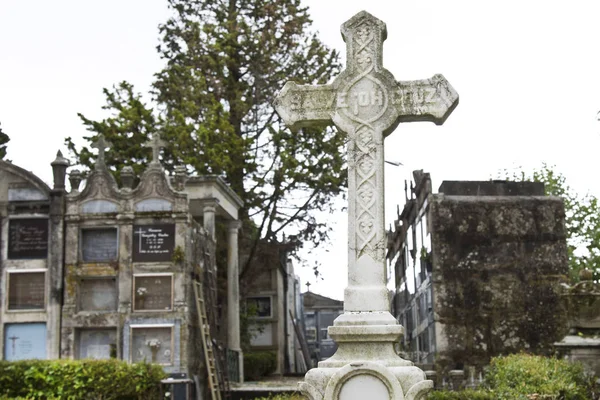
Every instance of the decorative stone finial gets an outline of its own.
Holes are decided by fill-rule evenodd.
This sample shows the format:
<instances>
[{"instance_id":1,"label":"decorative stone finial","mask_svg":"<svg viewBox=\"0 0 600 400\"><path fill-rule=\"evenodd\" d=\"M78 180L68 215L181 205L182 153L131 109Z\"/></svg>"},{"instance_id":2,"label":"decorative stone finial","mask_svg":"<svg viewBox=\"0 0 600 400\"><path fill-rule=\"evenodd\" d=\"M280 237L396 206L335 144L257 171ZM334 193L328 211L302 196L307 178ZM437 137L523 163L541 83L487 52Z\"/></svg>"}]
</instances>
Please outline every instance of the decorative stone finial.
<instances>
[{"instance_id":1,"label":"decorative stone finial","mask_svg":"<svg viewBox=\"0 0 600 400\"><path fill-rule=\"evenodd\" d=\"M167 143L160 138L160 134L158 132L154 132L150 140L143 145L152 148L152 159L151 164L159 164L159 157L160 149L166 147Z\"/></svg>"},{"instance_id":2,"label":"decorative stone finial","mask_svg":"<svg viewBox=\"0 0 600 400\"><path fill-rule=\"evenodd\" d=\"M54 185L54 189L61 190L65 190L65 181L66 171L70 163L67 159L63 157L62 152L59 150L57 153L56 158L51 164L53 171Z\"/></svg>"},{"instance_id":3,"label":"decorative stone finial","mask_svg":"<svg viewBox=\"0 0 600 400\"><path fill-rule=\"evenodd\" d=\"M134 169L130 166L124 166L121 170L120 175L122 186L123 188L132 189L133 189L135 178Z\"/></svg>"},{"instance_id":4,"label":"decorative stone finial","mask_svg":"<svg viewBox=\"0 0 600 400\"><path fill-rule=\"evenodd\" d=\"M185 182L187 181L187 170L185 166L183 165L179 165L175 167L174 176L174 181L176 190L181 191L183 191L185 186Z\"/></svg>"},{"instance_id":5,"label":"decorative stone finial","mask_svg":"<svg viewBox=\"0 0 600 400\"><path fill-rule=\"evenodd\" d=\"M112 143L108 142L105 138L103 134L98 134L97 138L91 145L91 147L97 149L98 151L97 157L95 165L95 170L105 166L105 150L112 147Z\"/></svg>"},{"instance_id":6,"label":"decorative stone finial","mask_svg":"<svg viewBox=\"0 0 600 400\"><path fill-rule=\"evenodd\" d=\"M81 172L77 169L75 169L69 172L69 180L71 188L71 192L78 192L80 184L82 180L82 176Z\"/></svg>"}]
</instances>

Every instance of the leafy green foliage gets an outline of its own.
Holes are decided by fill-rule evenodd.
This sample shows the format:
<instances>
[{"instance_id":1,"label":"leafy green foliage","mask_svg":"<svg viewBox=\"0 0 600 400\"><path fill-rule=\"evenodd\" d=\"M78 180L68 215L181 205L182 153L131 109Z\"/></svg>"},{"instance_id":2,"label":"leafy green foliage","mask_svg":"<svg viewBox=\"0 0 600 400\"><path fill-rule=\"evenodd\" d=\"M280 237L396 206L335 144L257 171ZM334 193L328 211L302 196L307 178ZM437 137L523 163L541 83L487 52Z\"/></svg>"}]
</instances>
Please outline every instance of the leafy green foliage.
<instances>
[{"instance_id":1,"label":"leafy green foliage","mask_svg":"<svg viewBox=\"0 0 600 400\"><path fill-rule=\"evenodd\" d=\"M138 177L151 159L151 149L143 146L151 137L151 134L157 130L159 122L153 110L147 107L140 94L135 92L133 85L123 81L110 90L103 89L107 104L102 108L111 112L111 116L101 121L93 121L79 113L78 115L87 129L95 135L83 138L92 143L99 134L103 134L106 140L111 143L111 148L106 154L105 163L118 180L120 171L123 166L131 166ZM78 149L73 139L69 137L64 140L66 145L76 160L76 163L89 168L93 167L96 157L90 148L84 146Z\"/></svg>"},{"instance_id":2,"label":"leafy green foliage","mask_svg":"<svg viewBox=\"0 0 600 400\"><path fill-rule=\"evenodd\" d=\"M245 380L256 380L262 377L273 373L276 369L277 357L275 352L269 351L256 351L252 352L248 352L244 353L244 370Z\"/></svg>"},{"instance_id":3,"label":"leafy green foliage","mask_svg":"<svg viewBox=\"0 0 600 400\"><path fill-rule=\"evenodd\" d=\"M504 178L516 181L528 181L541 182L545 184L545 191L547 195L558 196L564 199L566 217L565 224L568 238L567 243L571 280L576 283L579 279L579 272L586 268L594 272L594 280L600 280L600 205L597 198L591 194L581 195L575 192L566 182L566 178L560 173L555 171L555 167L544 163L540 169L536 169L529 175L523 171L510 173L507 169L503 171Z\"/></svg>"},{"instance_id":4,"label":"leafy green foliage","mask_svg":"<svg viewBox=\"0 0 600 400\"><path fill-rule=\"evenodd\" d=\"M427 396L428 400L521 400L536 399L589 400L598 398L598 391L593 379L585 374L581 364L570 363L566 360L520 353L502 357L493 358L485 379L485 387L477 390L468 390L456 392L444 391L434 391Z\"/></svg>"},{"instance_id":5,"label":"leafy green foliage","mask_svg":"<svg viewBox=\"0 0 600 400\"><path fill-rule=\"evenodd\" d=\"M579 364L571 363L565 360L525 354L516 354L503 357L499 357L492 360L489 371L486 375L486 382L493 391L497 399L515 400L520 399L528 399L527 395L537 394L541 396L547 395L558 396L566 400L581 400L590 399L591 380L584 375L583 367Z\"/></svg>"},{"instance_id":6,"label":"leafy green foliage","mask_svg":"<svg viewBox=\"0 0 600 400\"><path fill-rule=\"evenodd\" d=\"M271 105L276 94L288 79L302 83L327 83L340 69L337 53L327 48L310 29L311 23L307 8L298 0L271 1L267 0L168 0L173 16L159 27L161 38L157 50L165 62L165 68L158 72L151 92L151 106L145 105L130 83L124 82L104 92L111 117L96 122L80 115L84 124L93 135L85 138L89 143L101 132L115 149L107 153L107 164L116 175L123 165L131 165L138 174L148 162L150 150L140 147L156 130L169 144L163 155L163 163L169 172L182 163L193 173L222 175L244 202L241 218L253 220L254 229L249 229L248 263L242 270L247 272L259 242L283 241L285 235L291 242L319 244L328 237L329 228L315 219L313 211L331 210L331 199L344 191L347 175L344 168L343 149L345 138L330 128L311 128L295 134L283 126ZM70 137L65 142L79 163L92 168L94 157L87 147L78 149Z\"/></svg>"},{"instance_id":7,"label":"leafy green foliage","mask_svg":"<svg viewBox=\"0 0 600 400\"><path fill-rule=\"evenodd\" d=\"M0 361L0 394L12 398L20 396L30 399L90 399L95 398L121 400L158 399L160 391L160 381L167 377L161 366L146 363L130 364L122 361L110 360L27 360L18 362Z\"/></svg>"},{"instance_id":8,"label":"leafy green foliage","mask_svg":"<svg viewBox=\"0 0 600 400\"><path fill-rule=\"evenodd\" d=\"M427 395L427 399L430 400L497 400L497 397L491 392L484 390L465 390L456 392L452 391L433 391Z\"/></svg>"},{"instance_id":9,"label":"leafy green foliage","mask_svg":"<svg viewBox=\"0 0 600 400\"><path fill-rule=\"evenodd\" d=\"M0 159L4 159L6 155L7 151L6 145L10 140L9 136L3 132L1 126L0 128Z\"/></svg>"}]
</instances>

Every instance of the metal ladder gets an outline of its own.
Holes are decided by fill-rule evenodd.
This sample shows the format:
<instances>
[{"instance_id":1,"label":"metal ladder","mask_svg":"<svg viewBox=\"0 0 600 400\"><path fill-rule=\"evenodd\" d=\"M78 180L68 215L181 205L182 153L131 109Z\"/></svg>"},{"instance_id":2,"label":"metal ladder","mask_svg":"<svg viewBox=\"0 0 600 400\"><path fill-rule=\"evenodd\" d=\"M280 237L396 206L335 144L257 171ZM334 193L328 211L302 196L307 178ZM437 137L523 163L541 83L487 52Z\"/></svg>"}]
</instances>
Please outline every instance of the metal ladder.
<instances>
[{"instance_id":1,"label":"metal ladder","mask_svg":"<svg viewBox=\"0 0 600 400\"><path fill-rule=\"evenodd\" d=\"M205 357L205 361L208 372L208 381L212 400L221 400L220 386L219 384L217 372L215 356L213 348L213 344L210 332L210 327L206 312L206 307L203 294L202 284L194 279L193 284L194 292L199 319L199 324L201 332L202 342Z\"/></svg>"}]
</instances>

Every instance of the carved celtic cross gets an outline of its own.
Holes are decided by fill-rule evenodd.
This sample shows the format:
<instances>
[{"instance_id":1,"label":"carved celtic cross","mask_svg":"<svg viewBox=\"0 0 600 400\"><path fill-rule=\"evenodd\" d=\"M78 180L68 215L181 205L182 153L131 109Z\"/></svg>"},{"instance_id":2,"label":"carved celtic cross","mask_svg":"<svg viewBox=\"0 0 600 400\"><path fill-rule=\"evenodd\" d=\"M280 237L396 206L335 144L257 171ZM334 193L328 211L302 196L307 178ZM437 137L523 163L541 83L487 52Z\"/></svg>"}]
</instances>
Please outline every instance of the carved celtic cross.
<instances>
[{"instance_id":1,"label":"carved celtic cross","mask_svg":"<svg viewBox=\"0 0 600 400\"><path fill-rule=\"evenodd\" d=\"M144 146L152 148L152 159L151 164L159 164L159 157L160 149L167 146L166 142L160 138L160 133L154 132L151 139L148 142L144 143Z\"/></svg>"},{"instance_id":2,"label":"carved celtic cross","mask_svg":"<svg viewBox=\"0 0 600 400\"><path fill-rule=\"evenodd\" d=\"M98 151L97 159L95 164L96 168L100 167L105 165L105 150L112 147L112 143L106 140L103 134L99 134L96 140L91 145L92 148L96 148Z\"/></svg>"},{"instance_id":3,"label":"carved celtic cross","mask_svg":"<svg viewBox=\"0 0 600 400\"><path fill-rule=\"evenodd\" d=\"M386 238L384 224L384 154L383 139L392 132L400 122L419 121L431 121L437 124L442 124L458 103L458 94L441 74L428 79L413 81L397 81L382 65L383 42L387 36L386 24L363 10L341 26L341 31L347 50L346 69L329 85L299 85L288 81L274 102L275 109L286 124L292 129L323 122L332 123L348 135L349 260L348 271L349 284L345 296L345 311L389 311L389 304L386 286L385 261Z\"/></svg>"}]
</instances>

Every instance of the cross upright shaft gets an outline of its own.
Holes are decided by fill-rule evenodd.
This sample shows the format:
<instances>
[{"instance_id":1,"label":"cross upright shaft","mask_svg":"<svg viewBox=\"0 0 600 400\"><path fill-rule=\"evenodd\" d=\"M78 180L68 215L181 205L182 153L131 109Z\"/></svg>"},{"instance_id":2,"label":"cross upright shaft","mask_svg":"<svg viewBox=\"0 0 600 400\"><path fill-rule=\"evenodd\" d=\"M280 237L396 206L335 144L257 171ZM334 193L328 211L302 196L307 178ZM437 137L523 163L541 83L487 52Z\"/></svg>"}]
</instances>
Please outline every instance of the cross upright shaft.
<instances>
[{"instance_id":1,"label":"cross upright shaft","mask_svg":"<svg viewBox=\"0 0 600 400\"><path fill-rule=\"evenodd\" d=\"M384 137L390 134L400 122L427 121L442 124L458 103L458 95L442 75L436 75L429 79L403 82L399 82L382 66L383 42L388 34L384 23L363 10L341 26L341 30L347 49L347 68L329 85L298 85L293 82L287 82L275 101L275 109L286 124L292 129L320 123L333 123L348 136L348 227L348 286L345 291L344 307L346 312L389 311L389 300L386 284L385 261L386 239L384 224Z\"/></svg>"}]
</instances>

